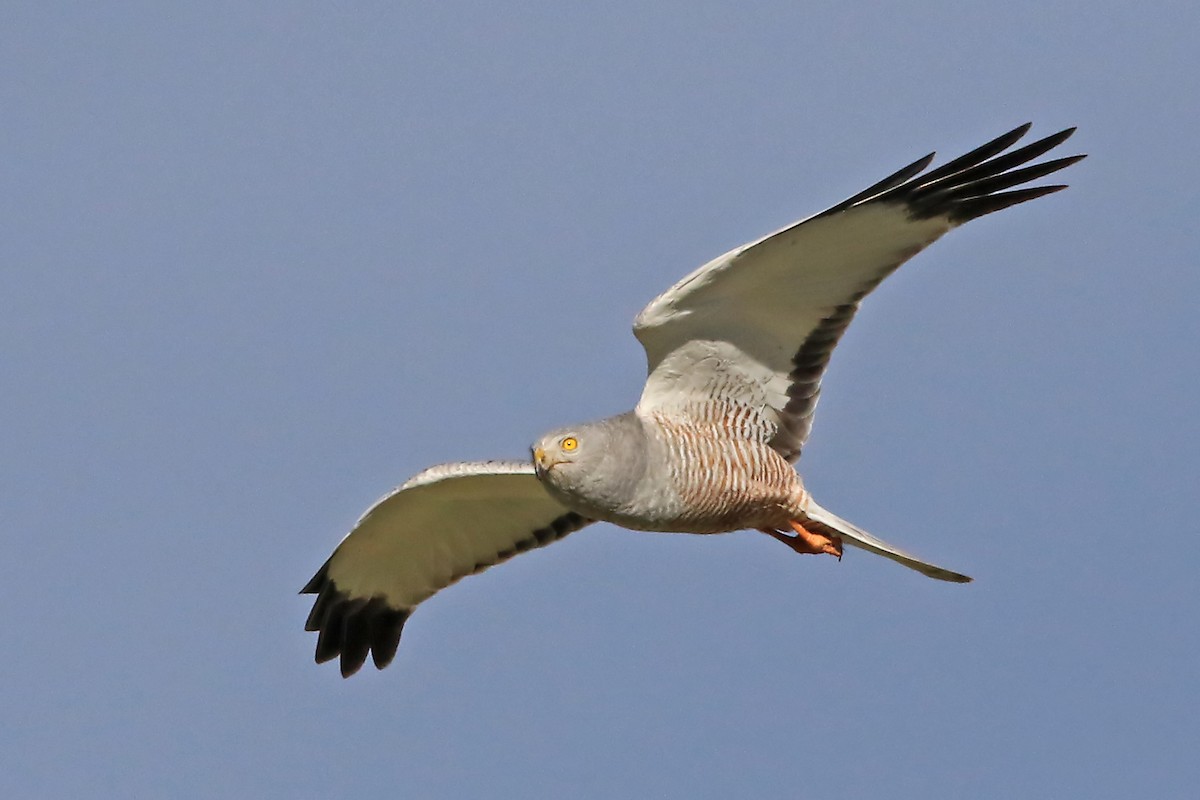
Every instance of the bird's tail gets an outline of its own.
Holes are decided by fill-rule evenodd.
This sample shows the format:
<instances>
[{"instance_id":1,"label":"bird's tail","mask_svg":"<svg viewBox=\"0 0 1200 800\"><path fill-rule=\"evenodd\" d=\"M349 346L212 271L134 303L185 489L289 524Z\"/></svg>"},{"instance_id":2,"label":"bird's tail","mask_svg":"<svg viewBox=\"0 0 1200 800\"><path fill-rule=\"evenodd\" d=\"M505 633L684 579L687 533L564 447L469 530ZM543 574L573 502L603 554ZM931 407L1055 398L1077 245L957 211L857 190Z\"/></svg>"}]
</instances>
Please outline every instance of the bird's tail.
<instances>
[{"instance_id":1,"label":"bird's tail","mask_svg":"<svg viewBox=\"0 0 1200 800\"><path fill-rule=\"evenodd\" d=\"M821 507L809 495L805 512L807 519L800 521L804 527L818 533L837 536L847 543L892 560L932 578L949 582L964 583L972 581L970 577L923 561L889 544Z\"/></svg>"}]
</instances>

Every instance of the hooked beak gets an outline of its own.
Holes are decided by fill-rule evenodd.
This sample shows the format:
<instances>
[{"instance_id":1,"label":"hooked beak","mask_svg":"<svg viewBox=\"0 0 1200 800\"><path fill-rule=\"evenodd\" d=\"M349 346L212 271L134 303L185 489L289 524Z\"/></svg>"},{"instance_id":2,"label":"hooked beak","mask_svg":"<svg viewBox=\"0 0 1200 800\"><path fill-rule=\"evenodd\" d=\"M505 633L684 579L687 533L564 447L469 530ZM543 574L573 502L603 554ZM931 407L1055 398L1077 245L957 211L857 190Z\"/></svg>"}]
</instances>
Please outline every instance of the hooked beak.
<instances>
[{"instance_id":1,"label":"hooked beak","mask_svg":"<svg viewBox=\"0 0 1200 800\"><path fill-rule=\"evenodd\" d=\"M558 463L558 462L548 458L544 450L540 447L535 447L532 451L532 456L536 474L540 477L544 476L550 469Z\"/></svg>"}]
</instances>

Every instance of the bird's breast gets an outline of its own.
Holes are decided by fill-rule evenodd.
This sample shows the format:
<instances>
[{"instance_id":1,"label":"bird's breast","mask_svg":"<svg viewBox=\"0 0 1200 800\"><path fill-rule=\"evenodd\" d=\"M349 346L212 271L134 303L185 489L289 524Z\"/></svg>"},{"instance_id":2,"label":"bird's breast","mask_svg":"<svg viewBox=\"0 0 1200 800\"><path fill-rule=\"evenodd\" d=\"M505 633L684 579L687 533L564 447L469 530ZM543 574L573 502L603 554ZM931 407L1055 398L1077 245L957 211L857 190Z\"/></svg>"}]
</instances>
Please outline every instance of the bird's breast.
<instances>
[{"instance_id":1,"label":"bird's breast","mask_svg":"<svg viewBox=\"0 0 1200 800\"><path fill-rule=\"evenodd\" d=\"M748 438L735 429L716 423L704 423L656 415L652 421L656 429L656 446L651 448L647 472L660 476L656 482L646 482L641 500L644 507L653 509L651 529L709 533L784 524L803 496L803 488L793 467L765 443Z\"/></svg>"}]
</instances>

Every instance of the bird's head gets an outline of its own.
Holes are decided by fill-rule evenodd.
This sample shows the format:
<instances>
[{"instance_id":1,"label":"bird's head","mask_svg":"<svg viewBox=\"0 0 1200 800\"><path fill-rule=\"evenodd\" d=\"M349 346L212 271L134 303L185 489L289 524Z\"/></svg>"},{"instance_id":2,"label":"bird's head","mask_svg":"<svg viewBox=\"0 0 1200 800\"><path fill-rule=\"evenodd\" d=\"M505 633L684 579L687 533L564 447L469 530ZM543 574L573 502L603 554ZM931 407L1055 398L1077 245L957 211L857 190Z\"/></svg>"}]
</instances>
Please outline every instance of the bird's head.
<instances>
[{"instance_id":1,"label":"bird's head","mask_svg":"<svg viewBox=\"0 0 1200 800\"><path fill-rule=\"evenodd\" d=\"M564 429L547 433L534 443L531 449L534 466L538 476L544 480L559 480L587 458L588 449L587 442L588 437L581 431L570 429Z\"/></svg>"},{"instance_id":2,"label":"bird's head","mask_svg":"<svg viewBox=\"0 0 1200 800\"><path fill-rule=\"evenodd\" d=\"M591 518L606 518L605 514L627 503L639 484L645 472L644 435L642 424L630 412L619 416L551 431L538 439L531 448L533 465L538 476L547 490L569 507Z\"/></svg>"}]
</instances>

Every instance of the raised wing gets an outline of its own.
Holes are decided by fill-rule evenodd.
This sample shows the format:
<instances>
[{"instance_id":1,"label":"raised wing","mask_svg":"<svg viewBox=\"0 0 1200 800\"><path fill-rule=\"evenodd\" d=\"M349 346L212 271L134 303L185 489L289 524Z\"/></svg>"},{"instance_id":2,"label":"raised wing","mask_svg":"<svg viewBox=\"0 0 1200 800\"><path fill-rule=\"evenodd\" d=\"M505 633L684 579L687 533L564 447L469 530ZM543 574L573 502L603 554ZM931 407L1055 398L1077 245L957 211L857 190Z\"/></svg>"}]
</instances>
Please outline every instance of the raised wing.
<instances>
[{"instance_id":1,"label":"raised wing","mask_svg":"<svg viewBox=\"0 0 1200 800\"><path fill-rule=\"evenodd\" d=\"M315 657L318 664L340 656L341 673L345 678L357 672L370 652L377 669L387 666L395 655L405 622L417 604L452 583L527 550L549 544L592 522L552 499L535 476L532 464L521 462L451 463L425 470L376 503L363 516L300 593L318 595L304 628L319 632Z\"/></svg>"},{"instance_id":2,"label":"raised wing","mask_svg":"<svg viewBox=\"0 0 1200 800\"><path fill-rule=\"evenodd\" d=\"M739 425L745 435L767 442L789 461L797 459L810 431L822 377L834 347L856 313L862 298L900 265L948 231L969 220L1067 187L1054 185L1007 190L1057 171L1085 157L1078 155L1021 167L1069 138L1073 127L1017 149L1008 150L1029 130L1029 123L927 173L932 153L839 204L707 263L650 303L636 318L633 331L647 352L649 375L637 410L642 413L660 411Z\"/></svg>"}]
</instances>

